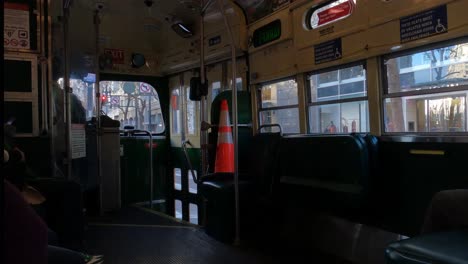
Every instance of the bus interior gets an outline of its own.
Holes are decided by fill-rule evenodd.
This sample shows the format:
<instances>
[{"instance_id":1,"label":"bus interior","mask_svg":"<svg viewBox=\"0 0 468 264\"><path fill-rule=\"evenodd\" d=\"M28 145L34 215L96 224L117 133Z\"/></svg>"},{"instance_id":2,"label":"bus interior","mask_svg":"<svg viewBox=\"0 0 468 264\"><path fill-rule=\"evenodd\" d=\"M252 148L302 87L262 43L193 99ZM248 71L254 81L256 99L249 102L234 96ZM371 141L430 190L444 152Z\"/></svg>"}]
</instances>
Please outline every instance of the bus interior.
<instances>
[{"instance_id":1,"label":"bus interior","mask_svg":"<svg viewBox=\"0 0 468 264\"><path fill-rule=\"evenodd\" d=\"M20 150L27 168L22 182L45 198L33 206L44 223L56 234L58 247L102 257L104 263L344 263L365 264L468 263L468 156L468 0L118 0L4 0L4 151ZM9 170L1 184L13 183L19 176ZM4 168L11 168L12 151L8 160L4 154Z\"/></svg>"}]
</instances>

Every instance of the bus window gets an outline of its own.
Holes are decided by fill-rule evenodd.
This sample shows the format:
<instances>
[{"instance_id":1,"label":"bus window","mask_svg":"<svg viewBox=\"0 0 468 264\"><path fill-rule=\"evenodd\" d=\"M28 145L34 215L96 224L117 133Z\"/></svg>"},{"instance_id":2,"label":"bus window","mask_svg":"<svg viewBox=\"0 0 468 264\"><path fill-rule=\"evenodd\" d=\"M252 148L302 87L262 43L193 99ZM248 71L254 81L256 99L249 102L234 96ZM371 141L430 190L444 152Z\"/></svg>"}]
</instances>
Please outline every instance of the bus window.
<instances>
[{"instance_id":1,"label":"bus window","mask_svg":"<svg viewBox=\"0 0 468 264\"><path fill-rule=\"evenodd\" d=\"M211 85L211 102L213 102L216 97L221 91L221 82L219 81L215 82L214 81ZM210 105L211 107L211 104Z\"/></svg>"},{"instance_id":2,"label":"bus window","mask_svg":"<svg viewBox=\"0 0 468 264\"><path fill-rule=\"evenodd\" d=\"M237 91L241 91L243 88L242 78L238 77L236 79L236 87ZM229 79L229 86L225 89L227 90L231 90L232 84L232 79Z\"/></svg>"},{"instance_id":3,"label":"bus window","mask_svg":"<svg viewBox=\"0 0 468 264\"><path fill-rule=\"evenodd\" d=\"M198 216L198 205L196 204L191 203L190 202L189 207L190 223L197 225L198 225L199 221Z\"/></svg>"},{"instance_id":4,"label":"bus window","mask_svg":"<svg viewBox=\"0 0 468 264\"><path fill-rule=\"evenodd\" d=\"M260 104L259 117L260 125L269 124L280 124L282 127L283 134L300 133L299 120L297 84L295 80L290 79L290 80L281 81L269 84L266 84L261 87L260 94L261 106Z\"/></svg>"},{"instance_id":5,"label":"bus window","mask_svg":"<svg viewBox=\"0 0 468 264\"><path fill-rule=\"evenodd\" d=\"M172 134L181 134L182 132L182 120L181 105L181 101L180 90L181 89L177 88L172 90L171 97L171 103L170 101L172 114L171 116L172 120L171 125L172 123Z\"/></svg>"},{"instance_id":6,"label":"bus window","mask_svg":"<svg viewBox=\"0 0 468 264\"><path fill-rule=\"evenodd\" d=\"M120 121L122 128L127 125L135 126L135 129L146 130L158 134L163 133L165 129L158 95L154 88L149 84L142 82L103 81L100 84L102 99L102 110L105 114L114 119Z\"/></svg>"},{"instance_id":7,"label":"bus window","mask_svg":"<svg viewBox=\"0 0 468 264\"><path fill-rule=\"evenodd\" d=\"M197 124L197 113L198 103L195 101L190 100L189 96L190 90L189 86L186 89L186 95L187 119L187 129L188 135L195 135L198 133Z\"/></svg>"},{"instance_id":8,"label":"bus window","mask_svg":"<svg viewBox=\"0 0 468 264\"><path fill-rule=\"evenodd\" d=\"M72 123L82 123L85 121L89 121L95 114L95 83L90 82L86 82L80 79L76 79L72 78L70 81L70 87L74 90L71 97L71 101L72 107L71 106L72 116ZM64 79L60 78L57 82L62 90L64 86ZM58 91L54 91L54 93L58 93Z\"/></svg>"},{"instance_id":9,"label":"bus window","mask_svg":"<svg viewBox=\"0 0 468 264\"><path fill-rule=\"evenodd\" d=\"M369 126L366 77L366 71L363 64L331 70L327 70L310 74L308 78L310 87L309 106L309 128L311 133L329 133L333 134L338 133L369 132Z\"/></svg>"},{"instance_id":10,"label":"bus window","mask_svg":"<svg viewBox=\"0 0 468 264\"><path fill-rule=\"evenodd\" d=\"M180 200L176 200L178 199L174 200L175 213L174 217L180 220L184 219L183 218L183 216L182 201Z\"/></svg>"},{"instance_id":11,"label":"bus window","mask_svg":"<svg viewBox=\"0 0 468 264\"><path fill-rule=\"evenodd\" d=\"M191 169L186 172L188 173L189 189L189 193L197 194L198 193L197 184L194 180ZM197 171L195 170L193 170L195 178L197 177Z\"/></svg>"},{"instance_id":12,"label":"bus window","mask_svg":"<svg viewBox=\"0 0 468 264\"><path fill-rule=\"evenodd\" d=\"M466 113L468 90L468 42L458 43L406 54L399 56L394 54L383 59L386 80L383 98L384 102L384 129L385 133L400 132L429 133L452 132L467 132L467 120Z\"/></svg>"},{"instance_id":13,"label":"bus window","mask_svg":"<svg viewBox=\"0 0 468 264\"><path fill-rule=\"evenodd\" d=\"M174 177L174 190L182 191L182 176L181 169L179 168L174 168L173 179Z\"/></svg>"}]
</instances>

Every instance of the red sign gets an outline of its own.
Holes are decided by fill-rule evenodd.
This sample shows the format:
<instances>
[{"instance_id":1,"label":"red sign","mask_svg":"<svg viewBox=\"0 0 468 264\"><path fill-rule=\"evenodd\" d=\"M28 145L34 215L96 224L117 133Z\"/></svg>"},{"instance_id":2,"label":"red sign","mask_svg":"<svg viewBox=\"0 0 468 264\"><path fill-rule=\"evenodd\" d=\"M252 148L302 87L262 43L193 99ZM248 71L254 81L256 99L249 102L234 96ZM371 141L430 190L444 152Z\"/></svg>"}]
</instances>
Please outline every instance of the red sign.
<instances>
[{"instance_id":1,"label":"red sign","mask_svg":"<svg viewBox=\"0 0 468 264\"><path fill-rule=\"evenodd\" d=\"M150 148L150 144L149 143L145 143L145 148L148 149ZM153 143L152 146L153 150L154 149L157 147L157 143Z\"/></svg>"},{"instance_id":2,"label":"red sign","mask_svg":"<svg viewBox=\"0 0 468 264\"><path fill-rule=\"evenodd\" d=\"M352 13L353 7L354 5L353 0L346 0L346 1L337 5L329 7L324 7L325 9L317 14L319 20L317 26L319 26L330 23L350 15Z\"/></svg>"},{"instance_id":3,"label":"red sign","mask_svg":"<svg viewBox=\"0 0 468 264\"><path fill-rule=\"evenodd\" d=\"M85 129L85 125L83 124L71 124L71 129Z\"/></svg>"},{"instance_id":4,"label":"red sign","mask_svg":"<svg viewBox=\"0 0 468 264\"><path fill-rule=\"evenodd\" d=\"M14 3L8 2L4 2L4 8L20 10L29 11L29 6L26 4Z\"/></svg>"},{"instance_id":5,"label":"red sign","mask_svg":"<svg viewBox=\"0 0 468 264\"><path fill-rule=\"evenodd\" d=\"M140 92L143 93L151 93L151 89L149 85L145 83L141 83L140 86Z\"/></svg>"},{"instance_id":6,"label":"red sign","mask_svg":"<svg viewBox=\"0 0 468 264\"><path fill-rule=\"evenodd\" d=\"M120 49L104 49L104 53L107 54L111 55L113 64L124 64L125 62L125 54L124 50Z\"/></svg>"},{"instance_id":7,"label":"red sign","mask_svg":"<svg viewBox=\"0 0 468 264\"><path fill-rule=\"evenodd\" d=\"M18 44L18 40L14 39L11 39L10 41L10 45L13 46L17 46Z\"/></svg>"},{"instance_id":8,"label":"red sign","mask_svg":"<svg viewBox=\"0 0 468 264\"><path fill-rule=\"evenodd\" d=\"M178 95L174 95L174 93L171 97L171 100L172 110L179 110L178 107Z\"/></svg>"}]
</instances>

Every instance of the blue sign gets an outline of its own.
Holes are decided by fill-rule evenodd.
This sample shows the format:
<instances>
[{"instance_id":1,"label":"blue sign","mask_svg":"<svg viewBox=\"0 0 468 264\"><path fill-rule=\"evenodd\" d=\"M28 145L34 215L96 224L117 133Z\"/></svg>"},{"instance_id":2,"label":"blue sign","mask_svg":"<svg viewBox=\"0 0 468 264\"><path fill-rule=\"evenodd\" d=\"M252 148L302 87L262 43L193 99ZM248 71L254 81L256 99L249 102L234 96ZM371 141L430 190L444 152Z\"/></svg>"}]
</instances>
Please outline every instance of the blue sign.
<instances>
[{"instance_id":1,"label":"blue sign","mask_svg":"<svg viewBox=\"0 0 468 264\"><path fill-rule=\"evenodd\" d=\"M436 8L415 14L410 16L404 17L400 19L400 39L401 43L403 43L420 39L439 34L446 33L448 29L447 16L447 8L445 4Z\"/></svg>"},{"instance_id":2,"label":"blue sign","mask_svg":"<svg viewBox=\"0 0 468 264\"><path fill-rule=\"evenodd\" d=\"M212 38L210 38L208 42L209 46L213 46L221 43L221 36L216 36Z\"/></svg>"},{"instance_id":3,"label":"blue sign","mask_svg":"<svg viewBox=\"0 0 468 264\"><path fill-rule=\"evenodd\" d=\"M133 83L129 82L125 82L123 86L123 89L125 93L129 94L133 94L135 91L135 87Z\"/></svg>"},{"instance_id":4,"label":"blue sign","mask_svg":"<svg viewBox=\"0 0 468 264\"><path fill-rule=\"evenodd\" d=\"M342 58L342 43L341 38L340 38L332 40L314 46L314 48L315 64L319 64L332 61L337 60Z\"/></svg>"},{"instance_id":5,"label":"blue sign","mask_svg":"<svg viewBox=\"0 0 468 264\"><path fill-rule=\"evenodd\" d=\"M93 83L96 81L96 75L92 73L88 73L86 77L83 78L83 80L84 82Z\"/></svg>"}]
</instances>

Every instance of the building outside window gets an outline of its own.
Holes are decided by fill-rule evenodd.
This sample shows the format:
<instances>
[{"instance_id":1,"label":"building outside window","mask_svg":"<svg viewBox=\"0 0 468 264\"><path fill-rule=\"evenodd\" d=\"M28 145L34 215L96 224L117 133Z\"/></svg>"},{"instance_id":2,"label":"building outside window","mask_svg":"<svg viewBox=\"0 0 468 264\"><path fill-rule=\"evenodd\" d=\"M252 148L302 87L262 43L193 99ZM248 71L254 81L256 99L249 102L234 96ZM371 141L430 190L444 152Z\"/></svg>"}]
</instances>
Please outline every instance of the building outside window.
<instances>
[{"instance_id":1,"label":"building outside window","mask_svg":"<svg viewBox=\"0 0 468 264\"><path fill-rule=\"evenodd\" d=\"M282 128L282 132L286 134L299 133L300 131L299 120L298 101L297 84L295 80L289 79L290 80L280 81L268 84L262 85L260 91L260 103L259 118L260 125L269 124L279 124Z\"/></svg>"},{"instance_id":2,"label":"building outside window","mask_svg":"<svg viewBox=\"0 0 468 264\"><path fill-rule=\"evenodd\" d=\"M181 134L182 132L182 121L181 104L181 100L180 89L176 88L172 90L171 96L171 100L170 102L172 114L171 116L172 120L171 125L172 123L172 129L171 133L174 134Z\"/></svg>"},{"instance_id":3,"label":"building outside window","mask_svg":"<svg viewBox=\"0 0 468 264\"><path fill-rule=\"evenodd\" d=\"M163 118L157 119L150 118L153 116L162 116L162 112L158 95L155 89L151 85L141 82L105 81L101 81L100 87L103 100L101 100L102 106L102 111L107 115L113 117L121 123L121 128L127 125L136 127L134 129L147 130L155 134L163 133L165 129Z\"/></svg>"},{"instance_id":4,"label":"building outside window","mask_svg":"<svg viewBox=\"0 0 468 264\"><path fill-rule=\"evenodd\" d=\"M384 113L384 133L448 133L467 132L467 126L468 70L468 45L466 41L426 49L400 55L390 55L384 58L383 65L385 76L383 99Z\"/></svg>"},{"instance_id":5,"label":"building outside window","mask_svg":"<svg viewBox=\"0 0 468 264\"><path fill-rule=\"evenodd\" d=\"M189 97L190 89L190 87L186 87L186 115L187 123L186 121L188 135L195 135L198 133L197 122L198 117L198 113L197 109L199 108L199 103L195 101L191 101Z\"/></svg>"},{"instance_id":6,"label":"building outside window","mask_svg":"<svg viewBox=\"0 0 468 264\"><path fill-rule=\"evenodd\" d=\"M324 70L313 73L308 76L309 86L309 129L310 133L329 133L333 134L340 133L369 132L368 104L367 99L366 71L363 64L353 64L355 65L329 70Z\"/></svg>"},{"instance_id":7,"label":"building outside window","mask_svg":"<svg viewBox=\"0 0 468 264\"><path fill-rule=\"evenodd\" d=\"M70 87L74 90L71 96L72 104L72 117L81 116L81 117L77 119L85 119L81 121L88 121L95 116L95 90L96 86L94 82L87 82L81 79L70 78ZM62 90L64 86L64 79L60 78L57 82ZM77 109L83 109L84 113L80 113L82 112ZM75 117L71 119L76 119Z\"/></svg>"}]
</instances>

